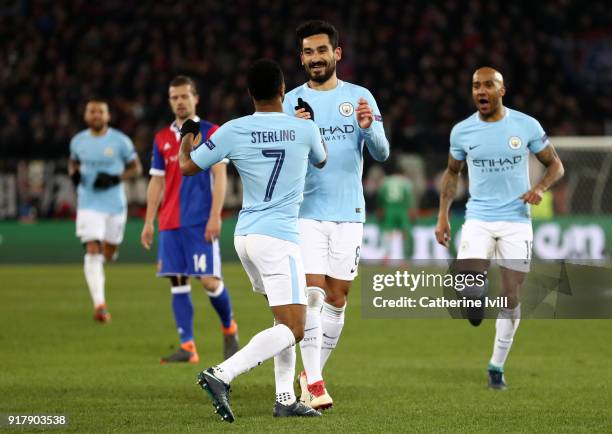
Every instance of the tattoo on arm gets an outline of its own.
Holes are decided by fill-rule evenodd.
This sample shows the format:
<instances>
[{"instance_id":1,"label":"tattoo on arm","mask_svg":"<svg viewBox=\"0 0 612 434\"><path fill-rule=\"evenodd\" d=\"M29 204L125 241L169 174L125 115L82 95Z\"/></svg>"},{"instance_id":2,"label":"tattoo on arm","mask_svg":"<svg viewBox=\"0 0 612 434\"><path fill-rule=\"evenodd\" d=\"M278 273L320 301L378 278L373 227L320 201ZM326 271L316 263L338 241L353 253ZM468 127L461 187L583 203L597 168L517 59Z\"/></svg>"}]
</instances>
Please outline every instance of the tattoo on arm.
<instances>
[{"instance_id":1,"label":"tattoo on arm","mask_svg":"<svg viewBox=\"0 0 612 434\"><path fill-rule=\"evenodd\" d=\"M559 158L557 153L553 146L549 145L541 151L535 155L536 157L544 166L549 167L555 159Z\"/></svg>"},{"instance_id":2,"label":"tattoo on arm","mask_svg":"<svg viewBox=\"0 0 612 434\"><path fill-rule=\"evenodd\" d=\"M440 192L440 207L439 212L444 215L447 215L456 194L459 174L463 166L464 162L459 160L454 159L451 155L449 155L447 168L442 178Z\"/></svg>"}]
</instances>

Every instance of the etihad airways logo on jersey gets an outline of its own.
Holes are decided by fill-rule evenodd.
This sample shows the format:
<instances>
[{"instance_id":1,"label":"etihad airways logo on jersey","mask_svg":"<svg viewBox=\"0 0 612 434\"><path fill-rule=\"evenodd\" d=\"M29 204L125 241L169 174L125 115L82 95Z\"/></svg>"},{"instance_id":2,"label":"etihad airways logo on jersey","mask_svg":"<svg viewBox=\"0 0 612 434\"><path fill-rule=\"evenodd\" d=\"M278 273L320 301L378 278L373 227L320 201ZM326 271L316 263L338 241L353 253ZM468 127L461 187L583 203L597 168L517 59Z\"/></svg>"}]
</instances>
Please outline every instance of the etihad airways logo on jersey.
<instances>
[{"instance_id":1,"label":"etihad airways logo on jersey","mask_svg":"<svg viewBox=\"0 0 612 434\"><path fill-rule=\"evenodd\" d=\"M482 169L483 172L502 172L512 170L522 161L522 155L518 155L510 158L486 159L473 159L472 162L475 167Z\"/></svg>"},{"instance_id":2,"label":"etihad airways logo on jersey","mask_svg":"<svg viewBox=\"0 0 612 434\"><path fill-rule=\"evenodd\" d=\"M355 132L355 127L349 124L345 124L340 126L320 127L320 133L324 140L328 141L333 140L346 140L347 134L351 134Z\"/></svg>"}]
</instances>

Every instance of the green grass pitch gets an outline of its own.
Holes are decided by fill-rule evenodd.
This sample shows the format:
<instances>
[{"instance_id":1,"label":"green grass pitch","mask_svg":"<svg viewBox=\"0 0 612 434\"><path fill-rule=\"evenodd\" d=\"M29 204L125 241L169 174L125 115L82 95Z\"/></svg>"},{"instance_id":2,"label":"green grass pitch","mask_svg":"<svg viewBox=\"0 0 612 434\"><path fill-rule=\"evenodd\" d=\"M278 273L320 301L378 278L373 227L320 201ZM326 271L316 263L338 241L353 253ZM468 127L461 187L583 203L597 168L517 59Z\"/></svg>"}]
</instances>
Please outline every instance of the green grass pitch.
<instances>
[{"instance_id":1,"label":"green grass pitch","mask_svg":"<svg viewBox=\"0 0 612 434\"><path fill-rule=\"evenodd\" d=\"M107 298L114 321L105 326L94 323L81 265L54 266L0 266L0 414L66 414L69 419L68 431L89 432L436 432L612 432L612 321L544 320L524 320L519 328L505 372L510 389L504 393L486 389L486 367L492 345L495 321L487 320L478 329L461 320L362 320L358 284L354 285L342 338L326 369L325 376L336 406L317 420L277 420L270 417L274 399L273 367L271 360L233 382L232 404L238 420L232 425L220 421L204 392L195 385L196 372L221 360L221 336L218 321L199 284L193 283L196 340L202 360L199 365L159 365L159 356L171 351L176 342L167 281L154 278L155 266L118 264L107 267ZM227 264L224 269L226 286L230 287L243 345L256 332L271 325L272 319L264 299L252 293L245 274L237 264Z\"/></svg>"}]
</instances>

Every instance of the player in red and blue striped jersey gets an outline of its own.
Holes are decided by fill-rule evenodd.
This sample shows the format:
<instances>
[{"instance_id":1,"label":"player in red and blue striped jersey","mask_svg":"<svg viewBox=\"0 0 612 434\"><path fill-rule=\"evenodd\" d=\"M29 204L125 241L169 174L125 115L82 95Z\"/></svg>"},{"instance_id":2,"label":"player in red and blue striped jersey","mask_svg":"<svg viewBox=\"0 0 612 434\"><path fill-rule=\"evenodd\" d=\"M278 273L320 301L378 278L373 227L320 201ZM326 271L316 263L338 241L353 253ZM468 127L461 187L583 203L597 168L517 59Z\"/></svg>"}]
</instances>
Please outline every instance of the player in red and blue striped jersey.
<instances>
[{"instance_id":1,"label":"player in red and blue striped jersey","mask_svg":"<svg viewBox=\"0 0 612 434\"><path fill-rule=\"evenodd\" d=\"M195 83L190 77L177 76L169 84L169 101L176 120L157 133L154 140L152 162L150 172L151 177L147 192L147 207L145 221L141 236L141 244L149 250L153 241L154 221L161 203L159 218L158 276L170 278L171 283L172 307L181 344L177 352L161 358L161 363L178 362L198 363L199 359L193 336L193 308L188 277L198 278L206 289L211 303L221 320L224 339L224 354L226 359L238 350L237 324L234 320L229 293L222 280L220 255L218 238L221 230L221 217L226 185L226 163L220 163L193 177L182 177L177 156L180 145L180 128L185 120L192 119L200 122L202 138L208 139L219 126L199 119L194 112L199 99Z\"/></svg>"}]
</instances>

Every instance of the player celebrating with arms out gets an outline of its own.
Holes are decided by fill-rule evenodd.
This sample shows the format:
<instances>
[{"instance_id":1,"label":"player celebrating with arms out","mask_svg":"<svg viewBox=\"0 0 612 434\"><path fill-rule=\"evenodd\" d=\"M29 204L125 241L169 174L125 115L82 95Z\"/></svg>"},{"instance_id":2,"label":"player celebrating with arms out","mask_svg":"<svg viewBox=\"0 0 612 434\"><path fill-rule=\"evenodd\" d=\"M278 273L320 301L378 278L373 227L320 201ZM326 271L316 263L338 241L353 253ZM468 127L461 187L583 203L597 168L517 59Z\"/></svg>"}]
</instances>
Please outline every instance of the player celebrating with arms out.
<instances>
[{"instance_id":1,"label":"player celebrating with arms out","mask_svg":"<svg viewBox=\"0 0 612 434\"><path fill-rule=\"evenodd\" d=\"M458 176L465 162L468 166L470 199L467 204L466 219L462 229L458 258L458 271L467 274L485 273L491 259L499 259L502 284L501 296L507 297L508 307L499 309L493 353L488 366L490 388L505 390L504 365L520 321L520 289L530 265L533 234L530 217L530 204L539 205L544 192L564 175L563 165L539 122L530 116L504 106L502 102L505 90L502 74L490 67L483 67L474 72L472 83L472 97L477 109L476 113L454 126L451 132L448 165L442 179L439 214L435 232L437 241L447 247L450 240L449 210L457 189ZM529 151L546 167L545 175L534 187L530 187L528 164ZM481 323L484 310L469 313L469 321L475 326ZM470 288L471 296L483 299L486 290L485 286Z\"/></svg>"},{"instance_id":2,"label":"player celebrating with arms out","mask_svg":"<svg viewBox=\"0 0 612 434\"><path fill-rule=\"evenodd\" d=\"M200 122L195 112L199 99L195 82L188 76L177 76L169 84L169 102L175 117L174 122L157 133L154 140L150 182L148 186L146 215L140 242L146 249L150 249L153 239L155 217L163 197L159 217L158 276L169 277L171 282L172 306L181 345L176 352L161 358L161 363L185 362L198 363L199 357L194 341L193 326L193 308L188 277L196 277L201 281L208 294L210 302L220 318L224 340L224 354L227 359L238 349L237 325L234 320L229 292L221 279L221 262L218 238L221 228L221 218L226 186L226 164L220 163L194 177L183 178L180 172L178 158L180 143L180 128L188 118ZM208 138L219 126L203 120L200 124L202 136Z\"/></svg>"},{"instance_id":3,"label":"player celebrating with arms out","mask_svg":"<svg viewBox=\"0 0 612 434\"><path fill-rule=\"evenodd\" d=\"M342 51L338 44L338 32L330 23L316 20L304 23L296 29L301 61L309 81L288 93L284 102L285 113L312 120L316 123L329 149L329 164L320 172L308 167L304 192L304 200L299 213L300 241L308 289L308 305L304 339L300 345L305 372L300 373L301 400L316 409L330 408L334 402L326 391L322 376L322 370L339 339L343 326L348 294L352 281L356 278L365 217L365 204L362 184L363 146L366 145L371 155L378 161L385 161L389 155L389 144L385 136L380 112L372 95L367 89L338 79L336 73L336 63L341 59Z\"/></svg>"},{"instance_id":4,"label":"player celebrating with arms out","mask_svg":"<svg viewBox=\"0 0 612 434\"><path fill-rule=\"evenodd\" d=\"M266 59L260 59L250 66L247 75L248 88L256 109L254 114L227 122L208 140L192 152L192 145L200 140L199 128L191 120L183 125L180 158L181 171L185 175L193 175L227 157L232 161L239 173L243 184L243 205L239 215L234 238L235 248L255 291L265 295L273 313L275 325L255 335L246 346L224 362L199 373L198 381L211 397L215 410L225 421L233 422L234 416L229 404L229 382L273 356L275 361L276 401L273 412L274 417L303 416L320 416L319 412L298 402L293 391L293 378L295 371L295 343L302 339L304 332L306 285L298 239L297 220L309 158L315 167L320 168L325 165L327 155L318 130L314 124L282 113L282 108L285 86L282 72L277 63Z\"/></svg>"},{"instance_id":5,"label":"player celebrating with arms out","mask_svg":"<svg viewBox=\"0 0 612 434\"><path fill-rule=\"evenodd\" d=\"M85 245L84 272L95 310L94 318L101 323L109 322L111 316L107 309L105 298L105 283L104 262L114 260L118 252L118 247L123 239L127 214L127 205L123 181L141 175L142 168L132 142L127 136L115 129L109 127L110 116L108 103L98 98L87 101L84 118L89 128L74 136L70 144L69 173L77 190L78 202L76 224L76 234Z\"/></svg>"}]
</instances>

